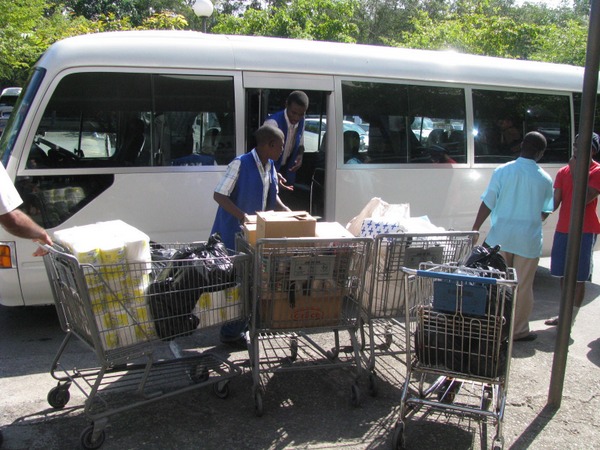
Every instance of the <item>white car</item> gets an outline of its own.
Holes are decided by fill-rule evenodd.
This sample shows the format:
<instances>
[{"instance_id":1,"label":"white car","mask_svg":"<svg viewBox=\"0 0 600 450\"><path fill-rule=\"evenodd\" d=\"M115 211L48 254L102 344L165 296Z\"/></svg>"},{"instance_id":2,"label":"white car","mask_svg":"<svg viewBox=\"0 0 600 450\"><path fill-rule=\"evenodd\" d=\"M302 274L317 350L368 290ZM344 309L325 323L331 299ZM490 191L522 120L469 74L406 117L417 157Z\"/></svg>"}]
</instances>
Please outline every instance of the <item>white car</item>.
<instances>
[{"instance_id":1,"label":"white car","mask_svg":"<svg viewBox=\"0 0 600 450\"><path fill-rule=\"evenodd\" d=\"M327 127L326 121L324 118L322 121L318 118L305 118L305 127L304 138L305 152L317 152L319 149L319 140L322 143ZM353 122L344 120L343 123L343 127L344 131L352 130L357 132L360 137L360 152L366 152L368 149L368 134L366 130Z\"/></svg>"},{"instance_id":2,"label":"white car","mask_svg":"<svg viewBox=\"0 0 600 450\"><path fill-rule=\"evenodd\" d=\"M10 87L4 89L0 95L0 135L2 134L6 126L8 119L9 118L17 99L21 92L22 88L18 87Z\"/></svg>"}]
</instances>

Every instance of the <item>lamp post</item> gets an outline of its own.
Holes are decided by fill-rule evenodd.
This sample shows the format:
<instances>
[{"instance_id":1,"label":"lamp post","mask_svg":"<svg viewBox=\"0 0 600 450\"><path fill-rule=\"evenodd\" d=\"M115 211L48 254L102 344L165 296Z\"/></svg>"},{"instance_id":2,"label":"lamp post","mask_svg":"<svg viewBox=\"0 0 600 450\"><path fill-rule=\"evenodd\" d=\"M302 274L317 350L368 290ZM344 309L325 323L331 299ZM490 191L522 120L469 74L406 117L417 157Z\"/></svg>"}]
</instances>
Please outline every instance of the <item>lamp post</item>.
<instances>
[{"instance_id":1,"label":"lamp post","mask_svg":"<svg viewBox=\"0 0 600 450\"><path fill-rule=\"evenodd\" d=\"M209 0L196 0L192 6L193 11L198 17L202 17L203 23L203 32L206 33L206 22L207 18L211 16L214 10L213 3Z\"/></svg>"}]
</instances>

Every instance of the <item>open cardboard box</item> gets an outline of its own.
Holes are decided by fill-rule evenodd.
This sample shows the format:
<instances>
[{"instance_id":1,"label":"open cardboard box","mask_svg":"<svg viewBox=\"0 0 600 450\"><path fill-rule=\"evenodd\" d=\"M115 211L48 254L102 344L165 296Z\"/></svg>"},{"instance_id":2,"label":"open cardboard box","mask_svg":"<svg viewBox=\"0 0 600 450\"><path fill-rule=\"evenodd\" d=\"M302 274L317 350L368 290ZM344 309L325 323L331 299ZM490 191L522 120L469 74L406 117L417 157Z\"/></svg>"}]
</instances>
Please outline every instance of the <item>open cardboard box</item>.
<instances>
[{"instance_id":1,"label":"open cardboard box","mask_svg":"<svg viewBox=\"0 0 600 450\"><path fill-rule=\"evenodd\" d=\"M303 232L301 236L292 236L288 234L286 237L311 237L337 239L340 238L353 238L354 236L343 226L337 222L316 222L315 225L313 234L308 235ZM247 216L248 220L243 224L242 229L245 240L252 246L255 246L258 234L257 227L257 215L252 216ZM312 225L306 223L301 226L308 227L312 227ZM285 227L284 222L280 222L280 227ZM271 238L276 236L267 236Z\"/></svg>"},{"instance_id":2,"label":"open cardboard box","mask_svg":"<svg viewBox=\"0 0 600 450\"><path fill-rule=\"evenodd\" d=\"M274 238L315 237L316 219L308 213L303 211L264 211L262 212L257 212L257 218L256 239L269 238Z\"/></svg>"}]
</instances>

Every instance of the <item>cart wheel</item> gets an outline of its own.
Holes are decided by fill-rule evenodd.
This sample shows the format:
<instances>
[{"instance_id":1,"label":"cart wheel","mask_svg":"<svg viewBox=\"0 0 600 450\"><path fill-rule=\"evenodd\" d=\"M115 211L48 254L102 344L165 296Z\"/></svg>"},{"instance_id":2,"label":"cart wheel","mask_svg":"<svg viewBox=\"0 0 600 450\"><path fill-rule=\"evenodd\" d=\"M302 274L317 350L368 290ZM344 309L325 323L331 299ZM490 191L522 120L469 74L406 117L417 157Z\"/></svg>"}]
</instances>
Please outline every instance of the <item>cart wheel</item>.
<instances>
[{"instance_id":1,"label":"cart wheel","mask_svg":"<svg viewBox=\"0 0 600 450\"><path fill-rule=\"evenodd\" d=\"M370 373L369 376L369 393L372 397L376 397L378 394L378 384L376 375L374 373Z\"/></svg>"},{"instance_id":2,"label":"cart wheel","mask_svg":"<svg viewBox=\"0 0 600 450\"><path fill-rule=\"evenodd\" d=\"M355 383L351 385L351 404L356 407L360 406L361 402L361 395L359 386Z\"/></svg>"},{"instance_id":3,"label":"cart wheel","mask_svg":"<svg viewBox=\"0 0 600 450\"><path fill-rule=\"evenodd\" d=\"M62 409L69 402L70 398L70 393L68 387L60 386L60 385L55 387L50 390L47 396L47 400L50 406L56 409Z\"/></svg>"},{"instance_id":4,"label":"cart wheel","mask_svg":"<svg viewBox=\"0 0 600 450\"><path fill-rule=\"evenodd\" d=\"M492 391L490 386L485 386L483 391L482 398L482 402L481 406L482 410L486 411L489 410L492 400Z\"/></svg>"},{"instance_id":5,"label":"cart wheel","mask_svg":"<svg viewBox=\"0 0 600 450\"><path fill-rule=\"evenodd\" d=\"M263 403L262 394L258 388L254 393L255 413L257 417L262 417L262 416L264 412L263 407Z\"/></svg>"},{"instance_id":6,"label":"cart wheel","mask_svg":"<svg viewBox=\"0 0 600 450\"><path fill-rule=\"evenodd\" d=\"M298 351L298 342L297 338L294 337L290 339L290 355L289 359L293 362L297 359Z\"/></svg>"},{"instance_id":7,"label":"cart wheel","mask_svg":"<svg viewBox=\"0 0 600 450\"><path fill-rule=\"evenodd\" d=\"M339 352L337 349L333 349L331 350L326 352L326 356L330 361L334 361L338 356Z\"/></svg>"},{"instance_id":8,"label":"cart wheel","mask_svg":"<svg viewBox=\"0 0 600 450\"><path fill-rule=\"evenodd\" d=\"M455 398L461 387L461 383L451 378L447 378L440 386L438 391L437 398L441 403L450 404L454 403Z\"/></svg>"},{"instance_id":9,"label":"cart wheel","mask_svg":"<svg viewBox=\"0 0 600 450\"><path fill-rule=\"evenodd\" d=\"M88 450L92 450L100 448L103 444L105 440L105 432L106 431L102 430L98 437L96 441L92 441L94 426L90 425L91 426L86 427L81 434L80 439L81 444L83 448Z\"/></svg>"},{"instance_id":10,"label":"cart wheel","mask_svg":"<svg viewBox=\"0 0 600 450\"><path fill-rule=\"evenodd\" d=\"M391 332L387 331L386 330L385 337L385 349L389 349L391 346L393 342L393 336Z\"/></svg>"},{"instance_id":11,"label":"cart wheel","mask_svg":"<svg viewBox=\"0 0 600 450\"><path fill-rule=\"evenodd\" d=\"M213 390L216 396L222 399L228 398L229 394L229 382L227 381L223 381L225 382L221 382L213 384Z\"/></svg>"},{"instance_id":12,"label":"cart wheel","mask_svg":"<svg viewBox=\"0 0 600 450\"><path fill-rule=\"evenodd\" d=\"M197 383L196 384L208 381L209 377L209 371L207 367L203 366L195 366L191 371L190 377L193 383Z\"/></svg>"},{"instance_id":13,"label":"cart wheel","mask_svg":"<svg viewBox=\"0 0 600 450\"><path fill-rule=\"evenodd\" d=\"M504 445L504 441L503 438L500 438L496 437L493 442L493 450L503 450Z\"/></svg>"},{"instance_id":14,"label":"cart wheel","mask_svg":"<svg viewBox=\"0 0 600 450\"><path fill-rule=\"evenodd\" d=\"M404 426L404 422L398 422L394 430L392 442L392 448L395 450L404 450L405 448Z\"/></svg>"}]
</instances>

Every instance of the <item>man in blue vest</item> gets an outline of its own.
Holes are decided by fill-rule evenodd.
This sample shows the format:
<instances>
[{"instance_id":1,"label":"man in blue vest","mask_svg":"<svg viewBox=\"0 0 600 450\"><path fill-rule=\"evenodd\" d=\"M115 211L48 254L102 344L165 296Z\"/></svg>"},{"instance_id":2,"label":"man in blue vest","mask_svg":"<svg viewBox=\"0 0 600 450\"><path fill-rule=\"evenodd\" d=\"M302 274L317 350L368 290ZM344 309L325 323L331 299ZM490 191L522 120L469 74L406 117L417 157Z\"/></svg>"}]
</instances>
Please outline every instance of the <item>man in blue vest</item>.
<instances>
[{"instance_id":1,"label":"man in blue vest","mask_svg":"<svg viewBox=\"0 0 600 450\"><path fill-rule=\"evenodd\" d=\"M274 162L281 156L284 140L283 132L278 128L268 125L264 125L255 132L257 144L255 149L248 153L237 157L228 165L226 173L215 189L213 197L219 206L211 233L219 233L226 247L230 249L235 249L235 234L241 231L240 225L243 221L246 214L253 215L258 211L271 210L290 210L279 199L278 192L277 175Z\"/></svg>"},{"instance_id":2,"label":"man in blue vest","mask_svg":"<svg viewBox=\"0 0 600 450\"><path fill-rule=\"evenodd\" d=\"M284 132L285 142L282 155L275 162L275 166L287 187L291 188L295 182L296 172L301 166L304 152L304 142L303 138L304 128L304 117L309 105L309 100L307 94L301 91L293 91L288 96L285 109L268 116L263 124L275 126Z\"/></svg>"},{"instance_id":3,"label":"man in blue vest","mask_svg":"<svg viewBox=\"0 0 600 450\"><path fill-rule=\"evenodd\" d=\"M283 132L279 128L269 125L264 125L255 132L256 148L250 152L237 157L228 165L226 173L215 189L213 197L219 205L211 233L219 233L226 247L230 249L235 249L235 236L240 230L246 214L252 215L259 211L278 209L279 210L290 210L281 201L278 195L278 177L274 163L281 155L284 142ZM220 329L220 340L224 343L242 347L246 347L247 320L238 320L226 323Z\"/></svg>"}]
</instances>

